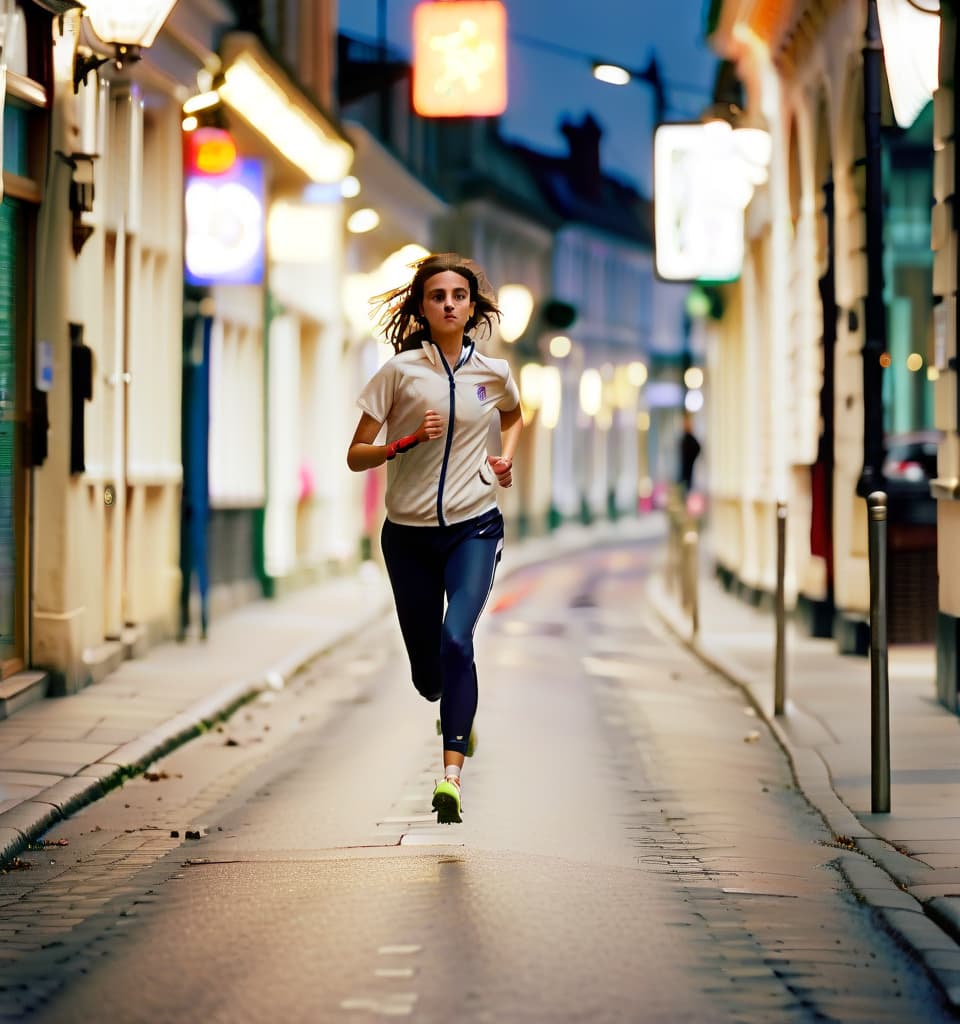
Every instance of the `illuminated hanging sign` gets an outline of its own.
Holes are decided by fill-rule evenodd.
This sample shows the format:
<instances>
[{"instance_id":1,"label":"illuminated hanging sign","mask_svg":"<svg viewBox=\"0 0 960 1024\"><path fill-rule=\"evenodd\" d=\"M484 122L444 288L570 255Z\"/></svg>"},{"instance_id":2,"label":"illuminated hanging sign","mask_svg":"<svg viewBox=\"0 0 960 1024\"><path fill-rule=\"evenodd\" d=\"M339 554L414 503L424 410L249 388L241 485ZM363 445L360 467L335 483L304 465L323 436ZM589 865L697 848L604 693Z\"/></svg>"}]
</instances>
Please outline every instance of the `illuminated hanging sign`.
<instances>
[{"instance_id":1,"label":"illuminated hanging sign","mask_svg":"<svg viewBox=\"0 0 960 1024\"><path fill-rule=\"evenodd\" d=\"M263 282L265 259L265 187L263 165L259 160L235 157L223 173L204 173L198 168L201 162L218 166L225 162L230 149L221 141L206 151L198 151L194 168L188 167L185 192L186 236L185 249L185 276L188 283L200 286L223 284L259 284Z\"/></svg>"},{"instance_id":2,"label":"illuminated hanging sign","mask_svg":"<svg viewBox=\"0 0 960 1024\"><path fill-rule=\"evenodd\" d=\"M235 163L238 155L234 140L228 131L212 127L204 127L187 134L185 138L187 167L189 172L207 175L217 175L225 173L231 169Z\"/></svg>"},{"instance_id":3,"label":"illuminated hanging sign","mask_svg":"<svg viewBox=\"0 0 960 1024\"><path fill-rule=\"evenodd\" d=\"M655 262L658 276L667 281L731 282L740 277L744 252L744 212L754 190L748 178L748 169L733 138L734 133L727 123L666 124L657 128L654 139Z\"/></svg>"},{"instance_id":4,"label":"illuminated hanging sign","mask_svg":"<svg viewBox=\"0 0 960 1024\"><path fill-rule=\"evenodd\" d=\"M427 0L415 6L413 20L414 59L413 64L413 104L417 114L428 117L497 116L507 108L506 40L507 24L505 5L499 0Z\"/></svg>"},{"instance_id":5,"label":"illuminated hanging sign","mask_svg":"<svg viewBox=\"0 0 960 1024\"><path fill-rule=\"evenodd\" d=\"M930 101L939 84L940 20L936 7L928 4L922 9L904 0L876 0L887 79L895 119L900 127L909 128Z\"/></svg>"}]
</instances>

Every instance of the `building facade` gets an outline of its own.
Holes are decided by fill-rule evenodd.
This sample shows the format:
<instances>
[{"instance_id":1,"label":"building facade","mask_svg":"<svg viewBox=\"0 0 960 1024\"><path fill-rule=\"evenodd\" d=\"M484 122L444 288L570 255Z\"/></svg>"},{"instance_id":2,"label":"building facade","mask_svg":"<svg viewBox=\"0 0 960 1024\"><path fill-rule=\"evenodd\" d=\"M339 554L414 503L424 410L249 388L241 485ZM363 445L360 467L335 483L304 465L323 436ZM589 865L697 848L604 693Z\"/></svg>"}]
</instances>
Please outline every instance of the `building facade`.
<instances>
[{"instance_id":1,"label":"building facade","mask_svg":"<svg viewBox=\"0 0 960 1024\"><path fill-rule=\"evenodd\" d=\"M777 3L762 0L716 0L709 11L708 36L717 53L734 64L743 88L745 114L765 121L773 141L769 180L757 188L746 212L745 260L740 281L721 290L722 317L707 325L713 546L722 575L755 600L775 589L776 502L787 502L789 528L787 590L815 633L835 636L841 650L866 652L869 603L866 493L891 488L891 626L904 625L900 639L931 639L934 621L939 621L942 648L954 610L943 553L951 502L939 486L939 539L933 532L929 494L898 506L884 457L896 433L933 425L941 432L940 477L955 476L957 422L947 395L956 385L945 354L955 342L950 316L935 313L956 292L955 221L951 224L954 15L953 4L941 4L940 88L933 96L933 145L923 142L923 117L907 131L895 121L888 80L877 62L879 34L875 8L865 0ZM930 597L938 587L933 569L939 548L939 619ZM937 204L929 194L907 198L932 180ZM932 239L935 257L923 255L925 239Z\"/></svg>"},{"instance_id":2,"label":"building facade","mask_svg":"<svg viewBox=\"0 0 960 1024\"><path fill-rule=\"evenodd\" d=\"M180 371L182 284L182 180L180 131L182 92L193 88L226 9L206 1L182 4L170 19L159 46L135 66L106 64L79 75L76 57L92 55L88 27L77 9L47 20L44 42L52 71L47 106L50 127L34 257L38 275L32 331L44 392L48 423L46 459L32 471L33 500L28 664L49 671L51 692L71 692L99 678L150 642L174 635L179 587L180 451Z\"/></svg>"},{"instance_id":3,"label":"building facade","mask_svg":"<svg viewBox=\"0 0 960 1024\"><path fill-rule=\"evenodd\" d=\"M69 693L95 681L154 642L187 635L194 603L201 633L211 612L345 564L354 545L351 496L345 486L330 494L319 482L341 478L342 455L326 438L345 429L342 391L344 238L340 186L352 160L352 147L325 105L332 99L334 4L251 5L213 0L179 0L140 59L118 66L82 8L39 0L4 0L0 20L0 92L3 98L3 204L0 213L0 661L4 678L3 709L43 693ZM192 195L200 153L255 168L257 186L218 195L210 165ZM238 257L211 228L228 223L241 249L256 238L263 269L255 285L220 272ZM201 128L220 133L200 146Z\"/></svg>"}]
</instances>

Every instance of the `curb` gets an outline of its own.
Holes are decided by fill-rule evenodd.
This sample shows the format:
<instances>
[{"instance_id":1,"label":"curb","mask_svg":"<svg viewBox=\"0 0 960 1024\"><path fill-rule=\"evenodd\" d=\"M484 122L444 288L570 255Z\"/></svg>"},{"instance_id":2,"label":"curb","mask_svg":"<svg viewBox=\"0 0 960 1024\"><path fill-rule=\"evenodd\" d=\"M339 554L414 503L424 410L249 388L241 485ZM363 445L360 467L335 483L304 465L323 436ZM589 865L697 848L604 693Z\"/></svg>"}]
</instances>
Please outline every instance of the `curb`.
<instances>
[{"instance_id":1,"label":"curb","mask_svg":"<svg viewBox=\"0 0 960 1024\"><path fill-rule=\"evenodd\" d=\"M866 828L834 791L828 766L816 751L795 747L779 722L758 701L749 672L706 648L697 637L691 637L689 623L665 591L662 576L653 575L647 585L647 597L661 621L674 636L704 664L740 690L786 755L797 787L812 808L818 812L840 848L852 851L836 857L835 863L855 894L873 909L895 940L922 966L939 987L952 1009L960 1011L960 915L952 902L939 897L924 903L905 890L929 869L893 848L888 842Z\"/></svg>"}]
</instances>

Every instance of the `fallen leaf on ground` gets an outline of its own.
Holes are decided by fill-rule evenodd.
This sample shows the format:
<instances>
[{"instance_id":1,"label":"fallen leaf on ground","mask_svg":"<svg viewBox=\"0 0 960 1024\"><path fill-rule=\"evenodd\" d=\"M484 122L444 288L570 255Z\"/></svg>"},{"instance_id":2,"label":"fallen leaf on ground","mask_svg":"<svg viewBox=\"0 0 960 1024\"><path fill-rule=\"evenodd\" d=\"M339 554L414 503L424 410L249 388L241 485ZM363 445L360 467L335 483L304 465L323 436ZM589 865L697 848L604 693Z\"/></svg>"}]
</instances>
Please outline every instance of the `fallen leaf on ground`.
<instances>
[{"instance_id":1,"label":"fallen leaf on ground","mask_svg":"<svg viewBox=\"0 0 960 1024\"><path fill-rule=\"evenodd\" d=\"M5 873L17 870L30 870L33 866L32 862L22 860L18 857L17 857L4 866L3 871Z\"/></svg>"}]
</instances>

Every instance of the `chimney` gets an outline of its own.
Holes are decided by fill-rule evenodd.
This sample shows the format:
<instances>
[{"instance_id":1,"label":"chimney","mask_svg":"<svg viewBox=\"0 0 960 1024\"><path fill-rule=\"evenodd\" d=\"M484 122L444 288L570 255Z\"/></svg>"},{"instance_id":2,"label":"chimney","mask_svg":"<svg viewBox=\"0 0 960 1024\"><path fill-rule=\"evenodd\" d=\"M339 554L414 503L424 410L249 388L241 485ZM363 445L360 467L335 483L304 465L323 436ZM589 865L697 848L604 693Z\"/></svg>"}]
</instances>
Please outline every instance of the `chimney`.
<instances>
[{"instance_id":1,"label":"chimney","mask_svg":"<svg viewBox=\"0 0 960 1024\"><path fill-rule=\"evenodd\" d=\"M576 192L583 198L594 199L599 197L601 180L600 153L600 142L603 132L601 127L591 114L587 113L579 125L566 120L561 124L561 131L567 140L569 149L570 178Z\"/></svg>"}]
</instances>

